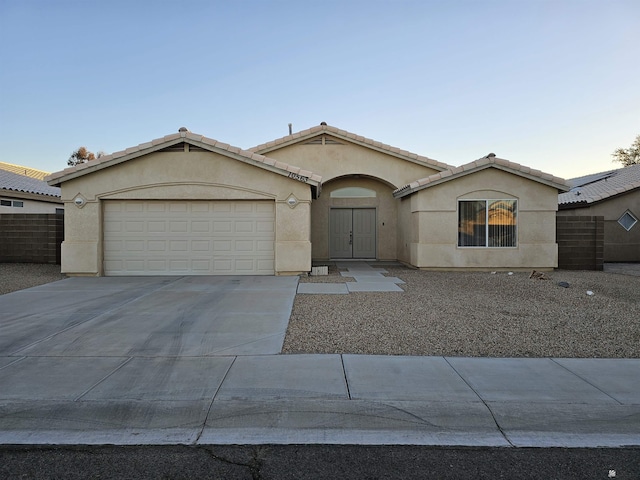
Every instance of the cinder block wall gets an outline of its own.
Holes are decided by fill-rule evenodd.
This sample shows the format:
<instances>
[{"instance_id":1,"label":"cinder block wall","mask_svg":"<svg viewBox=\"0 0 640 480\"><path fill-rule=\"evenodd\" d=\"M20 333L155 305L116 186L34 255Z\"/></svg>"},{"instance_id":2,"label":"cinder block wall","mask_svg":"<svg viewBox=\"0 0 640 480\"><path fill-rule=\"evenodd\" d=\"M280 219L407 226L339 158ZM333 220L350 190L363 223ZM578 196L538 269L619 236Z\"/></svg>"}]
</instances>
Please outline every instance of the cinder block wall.
<instances>
[{"instance_id":1,"label":"cinder block wall","mask_svg":"<svg viewBox=\"0 0 640 480\"><path fill-rule=\"evenodd\" d=\"M64 214L0 214L0 262L9 263L37 263L60 264L60 249L64 236Z\"/></svg>"},{"instance_id":2,"label":"cinder block wall","mask_svg":"<svg viewBox=\"0 0 640 480\"><path fill-rule=\"evenodd\" d=\"M573 270L603 270L604 264L604 216L556 216L556 235L558 247L558 268Z\"/></svg>"}]
</instances>

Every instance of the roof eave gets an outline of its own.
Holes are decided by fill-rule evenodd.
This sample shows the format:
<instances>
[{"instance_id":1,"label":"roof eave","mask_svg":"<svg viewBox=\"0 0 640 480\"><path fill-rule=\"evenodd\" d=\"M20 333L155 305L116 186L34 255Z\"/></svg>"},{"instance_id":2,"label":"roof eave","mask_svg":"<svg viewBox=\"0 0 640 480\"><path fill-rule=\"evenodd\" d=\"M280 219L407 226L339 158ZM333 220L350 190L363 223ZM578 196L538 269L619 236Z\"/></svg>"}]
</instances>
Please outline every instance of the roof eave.
<instances>
[{"instance_id":1,"label":"roof eave","mask_svg":"<svg viewBox=\"0 0 640 480\"><path fill-rule=\"evenodd\" d=\"M2 188L0 191L0 195L8 197L19 198L27 200L31 200L63 204L63 202L60 195L49 195L10 189Z\"/></svg>"},{"instance_id":2,"label":"roof eave","mask_svg":"<svg viewBox=\"0 0 640 480\"><path fill-rule=\"evenodd\" d=\"M406 185L393 192L394 198L402 198L412 194L423 189L439 185L476 172L490 168L494 168L500 170L555 188L559 191L565 192L571 190L568 184L555 181L553 178L549 179L528 173L521 170L497 163L491 163L468 168L468 164L455 169L459 171L454 174L432 180L412 187L411 184Z\"/></svg>"},{"instance_id":3,"label":"roof eave","mask_svg":"<svg viewBox=\"0 0 640 480\"><path fill-rule=\"evenodd\" d=\"M88 174L123 163L134 158L142 156L185 142L186 138L179 138L162 143L153 144L153 141L143 145L150 145L149 147L132 151L129 149L112 154L103 159L101 158L82 164L80 168L75 167L71 167L60 172L53 173L44 179L51 186L59 186L63 183ZM68 171L68 174L63 173Z\"/></svg>"},{"instance_id":4,"label":"roof eave","mask_svg":"<svg viewBox=\"0 0 640 480\"><path fill-rule=\"evenodd\" d=\"M581 208L586 207L591 205L592 203L585 200L575 202L559 203L558 205L558 209L561 210L565 210L575 208Z\"/></svg>"},{"instance_id":5,"label":"roof eave","mask_svg":"<svg viewBox=\"0 0 640 480\"><path fill-rule=\"evenodd\" d=\"M59 186L65 182L127 161L135 158L159 151L178 144L185 143L201 148L210 152L222 155L310 185L319 193L322 179L320 176L308 171L270 159L270 162L261 161L264 156L260 155L260 160L251 158L255 153L247 151L198 135L187 133L163 142L153 141L121 152L117 152L103 159L97 159L84 164L80 168L74 167L63 171L61 175L53 174L47 177L47 183L52 186Z\"/></svg>"}]
</instances>

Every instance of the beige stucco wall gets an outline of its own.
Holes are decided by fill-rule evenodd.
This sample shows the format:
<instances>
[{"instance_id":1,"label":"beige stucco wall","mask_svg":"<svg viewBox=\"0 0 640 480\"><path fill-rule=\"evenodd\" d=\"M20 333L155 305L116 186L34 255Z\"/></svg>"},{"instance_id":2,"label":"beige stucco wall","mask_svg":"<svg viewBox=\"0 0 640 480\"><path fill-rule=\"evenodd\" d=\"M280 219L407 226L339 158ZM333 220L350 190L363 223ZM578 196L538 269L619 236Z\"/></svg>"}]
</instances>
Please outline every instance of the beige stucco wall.
<instances>
[{"instance_id":1,"label":"beige stucco wall","mask_svg":"<svg viewBox=\"0 0 640 480\"><path fill-rule=\"evenodd\" d=\"M558 211L558 215L567 216L578 216L583 215L604 217L604 262L640 262L640 221L628 231L618 223L619 218L628 210L639 220L640 220L640 191L635 190L583 208L563 209Z\"/></svg>"},{"instance_id":2,"label":"beige stucco wall","mask_svg":"<svg viewBox=\"0 0 640 480\"><path fill-rule=\"evenodd\" d=\"M414 163L398 157L340 139L336 139L341 145L329 144L311 144L303 143L291 145L267 152L267 156L316 173L322 176L323 182L326 183L338 177L354 175L363 175L379 179L386 182L395 189L400 187L417 179L426 177L440 171L423 165Z\"/></svg>"},{"instance_id":3,"label":"beige stucco wall","mask_svg":"<svg viewBox=\"0 0 640 480\"><path fill-rule=\"evenodd\" d=\"M555 268L557 264L557 245L555 241L555 214L557 207L557 190L537 182L493 168L489 168L417 192L399 202L398 210L401 221L398 239L398 259L420 268L437 269L538 269L542 270ZM461 248L457 246L458 233L457 202L462 199L514 199L518 201L518 241L516 248Z\"/></svg>"},{"instance_id":4,"label":"beige stucco wall","mask_svg":"<svg viewBox=\"0 0 640 480\"><path fill-rule=\"evenodd\" d=\"M146 155L62 183L62 198L65 203L65 240L62 245L62 272L72 275L99 275L103 274L102 261L102 201L109 199L189 200L273 200L276 205L275 274L295 274L311 270L310 214L311 190L309 185L240 161L216 153L200 152L159 152ZM81 209L72 203L77 194L83 196L86 202ZM293 194L300 202L292 209L285 201Z\"/></svg>"}]
</instances>

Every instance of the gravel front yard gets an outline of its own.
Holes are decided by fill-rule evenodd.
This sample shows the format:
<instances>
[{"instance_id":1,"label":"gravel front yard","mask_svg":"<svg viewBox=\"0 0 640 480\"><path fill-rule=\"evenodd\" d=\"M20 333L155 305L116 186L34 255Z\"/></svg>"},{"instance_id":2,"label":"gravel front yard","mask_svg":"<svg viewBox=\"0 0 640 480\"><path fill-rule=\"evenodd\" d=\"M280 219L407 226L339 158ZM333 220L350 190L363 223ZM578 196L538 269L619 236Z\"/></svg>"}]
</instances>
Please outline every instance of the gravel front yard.
<instances>
[{"instance_id":1,"label":"gravel front yard","mask_svg":"<svg viewBox=\"0 0 640 480\"><path fill-rule=\"evenodd\" d=\"M48 283L66 278L66 276L60 273L61 265L40 264L8 263L0 263L0 295L23 289L32 287Z\"/></svg>"},{"instance_id":2,"label":"gravel front yard","mask_svg":"<svg viewBox=\"0 0 640 480\"><path fill-rule=\"evenodd\" d=\"M640 358L640 277L599 272L559 271L544 273L548 280L529 279L530 272L499 273L477 272L439 272L419 271L401 267L385 267L389 276L397 276L406 282L403 293L353 293L346 295L296 295L283 353L334 353L495 357L591 357ZM340 282L344 280L333 266L328 277L308 277L300 281ZM558 286L560 281L569 282L569 289Z\"/></svg>"},{"instance_id":3,"label":"gravel front yard","mask_svg":"<svg viewBox=\"0 0 640 480\"><path fill-rule=\"evenodd\" d=\"M548 280L529 279L529 273L444 272L419 271L397 266L386 268L389 276L396 276L405 281L403 293L353 293L346 295L297 295L295 301L282 353L332 353L514 357L559 357L640 358L640 277L599 272L558 271L545 273ZM0 264L0 295L62 279L59 265ZM353 279L341 277L333 266L328 277L302 277L300 282L345 282ZM569 282L569 289L558 286L560 281Z\"/></svg>"}]
</instances>

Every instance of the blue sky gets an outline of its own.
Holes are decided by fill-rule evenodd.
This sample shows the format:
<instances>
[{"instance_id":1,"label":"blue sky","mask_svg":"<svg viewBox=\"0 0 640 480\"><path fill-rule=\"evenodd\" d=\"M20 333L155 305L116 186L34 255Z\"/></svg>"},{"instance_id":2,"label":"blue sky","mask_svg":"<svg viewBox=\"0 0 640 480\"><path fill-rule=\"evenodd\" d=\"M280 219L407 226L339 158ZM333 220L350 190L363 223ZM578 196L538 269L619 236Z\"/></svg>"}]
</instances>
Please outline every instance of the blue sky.
<instances>
[{"instance_id":1,"label":"blue sky","mask_svg":"<svg viewBox=\"0 0 640 480\"><path fill-rule=\"evenodd\" d=\"M454 165L461 165L494 151L500 157L566 178L619 167L611 161L614 148L630 146L640 129L640 2L636 0L520 0L434 1L430 0L220 1L64 1L0 0L0 160L50 171L62 170L71 152L81 145L110 153L176 132L180 127L245 149L287 135L289 122L297 132L324 122L339 128Z\"/></svg>"}]
</instances>

